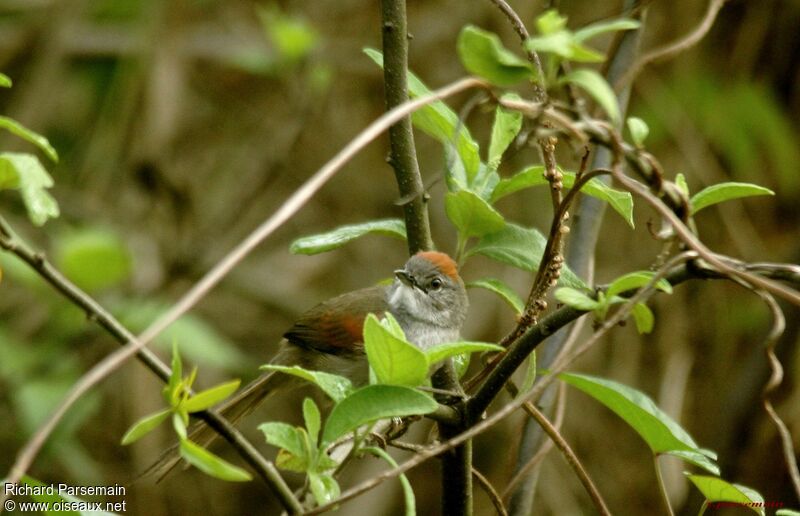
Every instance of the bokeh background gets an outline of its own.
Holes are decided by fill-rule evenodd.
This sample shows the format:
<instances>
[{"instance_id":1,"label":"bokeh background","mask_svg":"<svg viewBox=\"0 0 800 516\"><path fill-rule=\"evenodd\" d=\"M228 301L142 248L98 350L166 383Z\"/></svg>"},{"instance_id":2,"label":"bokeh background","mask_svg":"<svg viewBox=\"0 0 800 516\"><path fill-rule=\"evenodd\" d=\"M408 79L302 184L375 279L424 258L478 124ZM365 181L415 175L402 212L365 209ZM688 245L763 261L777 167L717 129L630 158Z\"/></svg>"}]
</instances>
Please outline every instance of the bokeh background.
<instances>
[{"instance_id":1,"label":"bokeh background","mask_svg":"<svg viewBox=\"0 0 800 516\"><path fill-rule=\"evenodd\" d=\"M0 69L14 80L14 88L0 92L0 112L46 135L62 156L50 169L62 215L41 229L30 226L15 192L0 191L0 211L16 229L134 330L142 330L305 180L383 110L382 74L360 49L380 46L379 3L348 0L261 2L241 0L0 0ZM692 190L724 180L751 181L773 189L777 196L729 203L699 215L700 236L715 250L754 261L800 262L800 151L797 120L800 115L800 4L797 0L743 1L729 1L705 41L672 61L648 67L635 84L630 111L650 124L649 146L670 175L684 173ZM624 382L648 393L705 447L718 451L724 478L756 488L769 500L795 506L775 431L759 403L768 372L763 343L771 318L755 296L729 283L705 281L685 285L655 302L656 328L643 338L629 326L619 329L578 364L577 369ZM177 340L187 361L199 364L201 385L211 385L229 377L253 378L296 315L324 298L382 280L406 258L404 242L377 236L364 238L332 253L296 257L287 250L292 239L343 224L400 215L384 137L360 154L299 213L247 259L189 315L171 328L155 349L164 357L169 343ZM118 345L14 259L0 255L0 471L7 472L16 452L80 374ZM169 426L128 448L118 441L132 421L161 407L160 381L133 361L84 399L61 425L30 472L42 481L79 485L130 483L171 441ZM646 514L658 511L658 493L648 449L620 419L579 393L570 391L563 429L616 514ZM509 48L519 48L506 20L485 0L409 1L410 65L431 86L439 86L464 75L454 48L459 29L468 22L499 33ZM128 514L278 514L278 505L260 484L229 485L187 470L156 486L145 480L128 487ZM598 247L596 279L601 282L650 265L660 248L647 231L654 212L638 205L636 231L609 212ZM560 456L552 451L541 471L535 514L591 514L585 493ZM788 375L774 400L800 447L799 325L797 308L787 307L788 327L777 349ZM501 491L512 475L521 415L477 439L476 464ZM649 49L686 33L700 20L707 2L653 0L643 43ZM431 218L436 241L441 250L454 251L454 233L441 207L443 155L438 144L418 134L421 169L431 189ZM467 338L493 341L513 325L513 313L489 293L472 291ZM545 230L551 208L542 192L531 191L505 199L499 207L509 219ZM403 500L395 480L344 506L339 514L399 514ZM434 460L410 473L421 515L438 513L438 466ZM620 1L560 1L572 28L621 13ZM490 275L505 279L524 295L530 275L475 257L462 271L468 280ZM262 443L253 423L265 419L299 422L299 402L307 390L276 400L246 427L256 443ZM666 476L677 508L695 514L701 500L682 478L682 464L670 464ZM514 148L500 172L507 175L539 160L535 148ZM384 466L370 458L344 472L343 486L372 475ZM477 108L466 122L485 147L491 112ZM529 24L546 2L517 0L511 3ZM32 151L13 136L1 134L0 149ZM476 493L476 514L493 513L486 496ZM412 437L426 439L431 425L419 423ZM561 162L570 167L577 157L562 148ZM462 95L450 103L457 110L470 98Z\"/></svg>"}]
</instances>

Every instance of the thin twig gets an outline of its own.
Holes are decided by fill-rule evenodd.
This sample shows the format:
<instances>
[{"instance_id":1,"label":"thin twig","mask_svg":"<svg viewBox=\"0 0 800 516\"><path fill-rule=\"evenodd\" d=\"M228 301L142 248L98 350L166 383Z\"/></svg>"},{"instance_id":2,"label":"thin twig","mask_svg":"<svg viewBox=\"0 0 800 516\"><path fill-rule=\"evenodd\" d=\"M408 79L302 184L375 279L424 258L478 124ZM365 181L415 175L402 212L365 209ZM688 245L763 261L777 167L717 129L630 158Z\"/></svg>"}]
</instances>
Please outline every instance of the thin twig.
<instances>
[{"instance_id":1,"label":"thin twig","mask_svg":"<svg viewBox=\"0 0 800 516\"><path fill-rule=\"evenodd\" d=\"M665 510L668 516L674 516L674 511L672 507L660 467L659 460L660 455L656 453L653 453L652 458L660 495Z\"/></svg>"},{"instance_id":2,"label":"thin twig","mask_svg":"<svg viewBox=\"0 0 800 516\"><path fill-rule=\"evenodd\" d=\"M494 506L498 515L503 516L508 516L508 513L504 505L502 500L494 487L484 475L480 471L473 467L471 470L473 476L477 479L478 483L487 495Z\"/></svg>"},{"instance_id":3,"label":"thin twig","mask_svg":"<svg viewBox=\"0 0 800 516\"><path fill-rule=\"evenodd\" d=\"M16 482L26 471L57 424L72 405L86 392L117 369L149 342L201 300L210 290L252 250L299 210L337 171L369 143L394 123L423 106L470 88L487 87L485 82L474 78L465 78L437 90L430 94L405 103L387 112L365 129L300 187L272 216L259 226L227 255L166 313L149 326L138 338L129 339L124 347L107 356L79 379L73 386L51 416L37 431L21 450L9 476L8 482Z\"/></svg>"},{"instance_id":4,"label":"thin twig","mask_svg":"<svg viewBox=\"0 0 800 516\"><path fill-rule=\"evenodd\" d=\"M792 436L787 426L774 409L769 396L777 389L782 382L783 376L783 368L774 351L777 343L785 329L785 316L773 296L762 291L755 292L764 300L771 312L773 319L772 328L766 340L765 350L771 370L771 375L763 391L763 406L774 424L780 437L784 459L797 498L800 502L800 473L794 449Z\"/></svg>"},{"instance_id":5,"label":"thin twig","mask_svg":"<svg viewBox=\"0 0 800 516\"><path fill-rule=\"evenodd\" d=\"M523 405L523 409L538 423L560 451L583 485L590 497L598 513L605 515L611 514L604 500L577 456L557 429L546 417L543 413L536 408L534 404L528 402Z\"/></svg>"},{"instance_id":6,"label":"thin twig","mask_svg":"<svg viewBox=\"0 0 800 516\"><path fill-rule=\"evenodd\" d=\"M675 41L655 49L641 56L615 84L615 90L619 91L629 84L648 64L673 57L697 44L709 31L713 25L718 13L721 9L727 0L710 0L708 8L701 22L689 33Z\"/></svg>"}]
</instances>

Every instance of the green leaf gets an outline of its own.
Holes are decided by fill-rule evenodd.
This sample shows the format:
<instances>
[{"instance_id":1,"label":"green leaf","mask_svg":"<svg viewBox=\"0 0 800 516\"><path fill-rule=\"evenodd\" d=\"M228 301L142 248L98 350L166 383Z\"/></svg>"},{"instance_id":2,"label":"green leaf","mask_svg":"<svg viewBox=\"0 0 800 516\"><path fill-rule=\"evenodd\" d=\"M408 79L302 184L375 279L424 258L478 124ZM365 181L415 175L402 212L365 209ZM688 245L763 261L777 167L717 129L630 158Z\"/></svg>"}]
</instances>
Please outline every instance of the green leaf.
<instances>
[{"instance_id":1,"label":"green leaf","mask_svg":"<svg viewBox=\"0 0 800 516\"><path fill-rule=\"evenodd\" d=\"M41 226L50 218L56 218L60 214L57 201L45 190L53 186L53 180L35 155L5 152L0 154L0 188L18 188L27 211L29 218L34 225Z\"/></svg>"},{"instance_id":2,"label":"green leaf","mask_svg":"<svg viewBox=\"0 0 800 516\"><path fill-rule=\"evenodd\" d=\"M501 162L503 154L518 134L522 126L522 115L519 111L508 110L499 105L495 112L495 117L492 129L488 154L488 168L494 170L498 168ZM502 99L520 100L519 96L512 93L504 94Z\"/></svg>"},{"instance_id":3,"label":"green leaf","mask_svg":"<svg viewBox=\"0 0 800 516\"><path fill-rule=\"evenodd\" d=\"M459 56L465 68L471 73L484 78L495 85L507 87L515 85L527 79L533 79L533 72L530 64L525 60L505 48L497 35L468 24L460 32L457 44Z\"/></svg>"},{"instance_id":4,"label":"green leaf","mask_svg":"<svg viewBox=\"0 0 800 516\"><path fill-rule=\"evenodd\" d=\"M211 407L228 397L239 388L241 381L236 379L199 392L185 401L182 405L183 409L190 413L201 411Z\"/></svg>"},{"instance_id":5,"label":"green leaf","mask_svg":"<svg viewBox=\"0 0 800 516\"><path fill-rule=\"evenodd\" d=\"M767 188L748 183L730 182L724 182L707 187L691 197L691 203L693 214L709 206L722 202L734 199L756 196L769 195L774 195L773 191Z\"/></svg>"},{"instance_id":6,"label":"green leaf","mask_svg":"<svg viewBox=\"0 0 800 516\"><path fill-rule=\"evenodd\" d=\"M418 110L412 114L412 121L416 127L444 145L447 150L448 146L455 145L459 157L462 163L467 179L471 182L478 171L480 163L479 147L455 112L448 107L444 102L436 101ZM409 95L413 98L429 95L431 91L418 77L409 71L408 76ZM364 51L366 55L382 68L383 64L383 58L381 53L373 49L365 48Z\"/></svg>"},{"instance_id":7,"label":"green leaf","mask_svg":"<svg viewBox=\"0 0 800 516\"><path fill-rule=\"evenodd\" d=\"M324 372L307 370L299 366L285 366L269 364L259 367L263 370L277 371L283 373L292 375L301 378L314 384L318 387L335 402L339 402L354 391L352 383L349 379L338 375Z\"/></svg>"},{"instance_id":8,"label":"green leaf","mask_svg":"<svg viewBox=\"0 0 800 516\"><path fill-rule=\"evenodd\" d=\"M594 310L601 306L601 302L592 298L584 292L582 291L567 287L563 287L556 290L554 294L557 300L567 305L579 310L589 311Z\"/></svg>"},{"instance_id":9,"label":"green leaf","mask_svg":"<svg viewBox=\"0 0 800 516\"><path fill-rule=\"evenodd\" d=\"M134 423L123 436L121 440L121 445L127 445L132 443L144 436L158 426L170 415L171 411L167 409L141 418Z\"/></svg>"},{"instance_id":10,"label":"green leaf","mask_svg":"<svg viewBox=\"0 0 800 516\"><path fill-rule=\"evenodd\" d=\"M607 32L613 32L636 29L640 27L640 22L636 20L623 18L609 21L604 21L590 24L574 32L574 36L577 41L581 42Z\"/></svg>"},{"instance_id":11,"label":"green leaf","mask_svg":"<svg viewBox=\"0 0 800 516\"><path fill-rule=\"evenodd\" d=\"M780 509L776 511L775 516L800 516L800 511L797 511L789 509Z\"/></svg>"},{"instance_id":12,"label":"green leaf","mask_svg":"<svg viewBox=\"0 0 800 516\"><path fill-rule=\"evenodd\" d=\"M222 480L238 482L244 482L252 480L251 475L246 471L224 460L187 439L180 442L180 454L185 460L205 473L209 475Z\"/></svg>"},{"instance_id":13,"label":"green leaf","mask_svg":"<svg viewBox=\"0 0 800 516\"><path fill-rule=\"evenodd\" d=\"M633 388L608 380L587 375L571 373L561 373L559 378L596 399L627 422L648 445L654 454L673 454L673 452L693 452L693 463L714 474L719 474L719 469L681 426L659 408L647 395ZM682 458L687 460L688 454L674 454Z\"/></svg>"},{"instance_id":14,"label":"green leaf","mask_svg":"<svg viewBox=\"0 0 800 516\"><path fill-rule=\"evenodd\" d=\"M495 210L492 206L476 194L466 190L455 192L448 192L445 196L445 208L447 216L457 229L463 239L495 232L503 228L505 222L501 214Z\"/></svg>"},{"instance_id":15,"label":"green leaf","mask_svg":"<svg viewBox=\"0 0 800 516\"><path fill-rule=\"evenodd\" d=\"M301 18L290 16L280 10L276 4L271 4L267 7L259 7L257 11L267 37L283 61L296 62L308 56L313 50L319 46L319 35L312 25Z\"/></svg>"},{"instance_id":16,"label":"green leaf","mask_svg":"<svg viewBox=\"0 0 800 516\"><path fill-rule=\"evenodd\" d=\"M498 279L490 278L483 278L483 279L472 281L466 284L466 288L482 288L493 292L499 296L513 308L517 314L521 314L524 309L524 303L521 297L507 284Z\"/></svg>"},{"instance_id":17,"label":"green leaf","mask_svg":"<svg viewBox=\"0 0 800 516\"><path fill-rule=\"evenodd\" d=\"M606 295L610 298L614 296L631 290L638 289L647 285L652 281L655 273L650 271L638 271L623 275L613 281L606 290ZM655 283L655 288L668 294L672 294L672 287L668 281L662 278Z\"/></svg>"},{"instance_id":18,"label":"green leaf","mask_svg":"<svg viewBox=\"0 0 800 516\"><path fill-rule=\"evenodd\" d=\"M425 354L430 364L435 364L444 359L465 353L484 352L501 352L505 350L502 346L481 342L459 341L460 342L446 343L437 345L425 351Z\"/></svg>"},{"instance_id":19,"label":"green leaf","mask_svg":"<svg viewBox=\"0 0 800 516\"><path fill-rule=\"evenodd\" d=\"M4 116L0 116L0 127L33 144L38 147L54 162L58 162L58 155L56 151L45 137L24 127L23 125L12 119Z\"/></svg>"},{"instance_id":20,"label":"green leaf","mask_svg":"<svg viewBox=\"0 0 800 516\"><path fill-rule=\"evenodd\" d=\"M633 217L633 201L630 193L613 189L605 183L596 178L590 180L582 187L581 192L606 202L633 228L634 224ZM545 170L543 166L531 166L521 171L509 178L500 180L491 195L490 202L493 204L498 200L508 195L527 188L548 184L544 176ZM564 187L572 188L575 182L575 173L567 171L559 170L562 174Z\"/></svg>"},{"instance_id":21,"label":"green leaf","mask_svg":"<svg viewBox=\"0 0 800 516\"><path fill-rule=\"evenodd\" d=\"M308 477L310 489L318 505L323 505L331 502L337 499L340 495L340 487L334 477L326 473L308 472Z\"/></svg>"},{"instance_id":22,"label":"green leaf","mask_svg":"<svg viewBox=\"0 0 800 516\"><path fill-rule=\"evenodd\" d=\"M712 503L721 502L726 502L742 507L746 507L763 516L765 512L763 508L764 499L760 494L750 488L741 485L733 484L715 476L697 475L688 474L687 476L692 483L699 489L708 502ZM724 504L720 504L718 508L724 507Z\"/></svg>"},{"instance_id":23,"label":"green leaf","mask_svg":"<svg viewBox=\"0 0 800 516\"><path fill-rule=\"evenodd\" d=\"M303 409L304 421L308 434L311 439L312 444L315 448L318 442L319 432L321 428L321 417L320 412L317 406L311 398L305 398L303 404Z\"/></svg>"},{"instance_id":24,"label":"green leaf","mask_svg":"<svg viewBox=\"0 0 800 516\"><path fill-rule=\"evenodd\" d=\"M682 193L689 197L689 190L687 182L685 177L683 173L678 173L675 179L675 183Z\"/></svg>"},{"instance_id":25,"label":"green leaf","mask_svg":"<svg viewBox=\"0 0 800 516\"><path fill-rule=\"evenodd\" d=\"M435 411L438 405L431 397L407 387L390 385L370 385L356 391L334 406L324 427L322 443L330 443L363 425L380 419L425 414Z\"/></svg>"},{"instance_id":26,"label":"green leaf","mask_svg":"<svg viewBox=\"0 0 800 516\"><path fill-rule=\"evenodd\" d=\"M482 236L477 243L466 251L465 258L477 254L483 255L500 262L505 263L524 270L533 272L537 270L546 244L546 238L534 229L525 228L508 222L502 230ZM562 273L559 282L565 285L577 288L586 288L586 284L565 266L562 266Z\"/></svg>"},{"instance_id":27,"label":"green leaf","mask_svg":"<svg viewBox=\"0 0 800 516\"><path fill-rule=\"evenodd\" d=\"M179 438L184 440L188 438L187 437L188 413L184 410L180 409L172 413L172 419L173 427L175 431Z\"/></svg>"},{"instance_id":28,"label":"green leaf","mask_svg":"<svg viewBox=\"0 0 800 516\"><path fill-rule=\"evenodd\" d=\"M8 88L12 87L12 80L6 75L2 73L0 73L0 87L3 87Z\"/></svg>"},{"instance_id":29,"label":"green leaf","mask_svg":"<svg viewBox=\"0 0 800 516\"><path fill-rule=\"evenodd\" d=\"M621 116L618 102L613 90L605 79L596 71L589 69L576 69L565 75L560 79L559 83L568 83L573 84L585 90L606 112L614 125L618 124Z\"/></svg>"},{"instance_id":30,"label":"green leaf","mask_svg":"<svg viewBox=\"0 0 800 516\"><path fill-rule=\"evenodd\" d=\"M414 387L423 384L427 378L428 368L428 362L424 353L414 345L398 337L380 323L374 314L369 314L365 320L363 329L365 349L369 363L381 384L402 385Z\"/></svg>"},{"instance_id":31,"label":"green leaf","mask_svg":"<svg viewBox=\"0 0 800 516\"><path fill-rule=\"evenodd\" d=\"M544 53L551 53L571 61L582 62L601 62L606 59L604 55L584 46L578 42L572 33L566 30L562 30L554 33L541 36L537 36L529 38L525 41L525 47L528 51L532 51Z\"/></svg>"},{"instance_id":32,"label":"green leaf","mask_svg":"<svg viewBox=\"0 0 800 516\"><path fill-rule=\"evenodd\" d=\"M405 474L400 474L399 478L403 490L406 510L405 512L405 516L416 516L416 507L415 496L411 485ZM366 447L362 450L382 459L394 468L398 467L397 463L384 449L372 446L370 447Z\"/></svg>"},{"instance_id":33,"label":"green leaf","mask_svg":"<svg viewBox=\"0 0 800 516\"><path fill-rule=\"evenodd\" d=\"M78 231L66 233L58 242L55 252L55 262L65 275L84 290L91 292L117 287L131 276L132 270L132 259L127 247L121 238L112 231L95 228L89 228Z\"/></svg>"},{"instance_id":34,"label":"green leaf","mask_svg":"<svg viewBox=\"0 0 800 516\"><path fill-rule=\"evenodd\" d=\"M536 18L535 23L538 33L546 35L558 32L566 29L567 19L564 15L563 17L556 9L549 9Z\"/></svg>"},{"instance_id":35,"label":"green leaf","mask_svg":"<svg viewBox=\"0 0 800 516\"><path fill-rule=\"evenodd\" d=\"M303 434L300 429L286 423L278 422L266 422L257 427L264 435L267 443L287 451L296 456L304 458L308 462L309 454Z\"/></svg>"},{"instance_id":36,"label":"green leaf","mask_svg":"<svg viewBox=\"0 0 800 516\"><path fill-rule=\"evenodd\" d=\"M638 147L642 147L646 138L649 134L649 126L641 118L635 117L629 117L626 123L633 142Z\"/></svg>"},{"instance_id":37,"label":"green leaf","mask_svg":"<svg viewBox=\"0 0 800 516\"><path fill-rule=\"evenodd\" d=\"M647 334L651 333L654 325L654 317L653 313L647 305L641 302L634 304L632 312L638 333L643 334Z\"/></svg>"},{"instance_id":38,"label":"green leaf","mask_svg":"<svg viewBox=\"0 0 800 516\"><path fill-rule=\"evenodd\" d=\"M295 240L290 247L290 251L294 254L312 255L336 249L356 239L368 234L374 233L406 240L406 232L404 222L399 219L384 219L349 225L341 226L329 232L303 237Z\"/></svg>"}]
</instances>

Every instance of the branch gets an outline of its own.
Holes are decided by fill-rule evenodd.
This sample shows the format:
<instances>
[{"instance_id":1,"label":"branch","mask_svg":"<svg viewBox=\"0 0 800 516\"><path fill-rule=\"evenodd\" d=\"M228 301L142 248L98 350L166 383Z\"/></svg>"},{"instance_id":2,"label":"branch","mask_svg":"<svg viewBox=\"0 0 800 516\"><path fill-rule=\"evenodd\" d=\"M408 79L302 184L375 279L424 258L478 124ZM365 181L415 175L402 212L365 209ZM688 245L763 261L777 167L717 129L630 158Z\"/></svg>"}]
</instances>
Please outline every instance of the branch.
<instances>
[{"instance_id":1,"label":"branch","mask_svg":"<svg viewBox=\"0 0 800 516\"><path fill-rule=\"evenodd\" d=\"M610 515L611 513L601 495L575 453L554 425L536 408L534 404L528 402L523 405L524 410L536 421L555 444L580 480L590 497L598 513L604 515Z\"/></svg>"},{"instance_id":2,"label":"branch","mask_svg":"<svg viewBox=\"0 0 800 516\"><path fill-rule=\"evenodd\" d=\"M403 207L408 238L409 251L412 255L421 250L429 250L433 248L424 187L421 179L410 116L406 116L388 129L391 149L390 162L394 170L401 198L406 199ZM405 0L382 0L382 25L384 68L384 86L387 111L408 101L407 72L408 36Z\"/></svg>"},{"instance_id":3,"label":"branch","mask_svg":"<svg viewBox=\"0 0 800 516\"><path fill-rule=\"evenodd\" d=\"M763 391L762 398L764 408L776 427L780 438L785 462L797 499L800 500L800 473L793 445L793 440L790 432L786 425L776 412L769 397L771 393L775 391L782 382L783 376L783 367L774 352L777 342L785 330L785 316L772 295L756 290L755 292L763 299L772 313L773 321L772 328L766 340L765 351L771 368L771 376Z\"/></svg>"},{"instance_id":4,"label":"branch","mask_svg":"<svg viewBox=\"0 0 800 516\"><path fill-rule=\"evenodd\" d=\"M673 57L697 44L709 31L713 25L718 13L721 9L727 0L711 0L704 17L698 26L691 32L680 39L648 52L638 59L630 68L614 85L616 90L620 90L630 84L635 78L648 64Z\"/></svg>"},{"instance_id":5,"label":"branch","mask_svg":"<svg viewBox=\"0 0 800 516\"><path fill-rule=\"evenodd\" d=\"M472 475L477 479L479 484L487 495L495 508L496 511L499 516L508 516L508 513L504 505L502 500L494 487L484 475L480 473L480 471L473 467L472 470Z\"/></svg>"}]
</instances>

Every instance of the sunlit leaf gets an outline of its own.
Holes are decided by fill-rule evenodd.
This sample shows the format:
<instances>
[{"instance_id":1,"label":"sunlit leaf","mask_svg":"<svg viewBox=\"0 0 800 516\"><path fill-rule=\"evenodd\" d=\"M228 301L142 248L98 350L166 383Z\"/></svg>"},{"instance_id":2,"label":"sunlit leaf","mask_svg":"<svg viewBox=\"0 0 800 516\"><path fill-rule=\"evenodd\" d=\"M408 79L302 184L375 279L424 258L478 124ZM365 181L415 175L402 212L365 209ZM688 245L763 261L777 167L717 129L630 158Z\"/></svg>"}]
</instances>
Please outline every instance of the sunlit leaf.
<instances>
[{"instance_id":1,"label":"sunlit leaf","mask_svg":"<svg viewBox=\"0 0 800 516\"><path fill-rule=\"evenodd\" d=\"M316 447L321 427L321 417L319 409L311 398L305 398L303 402L303 408L304 422L308 433L311 440L312 446Z\"/></svg>"},{"instance_id":2,"label":"sunlit leaf","mask_svg":"<svg viewBox=\"0 0 800 516\"><path fill-rule=\"evenodd\" d=\"M340 495L340 488L338 483L332 475L326 473L308 472L309 487L318 505L321 505L329 503L337 499Z\"/></svg>"},{"instance_id":3,"label":"sunlit leaf","mask_svg":"<svg viewBox=\"0 0 800 516\"><path fill-rule=\"evenodd\" d=\"M693 214L709 206L726 201L739 198L768 195L774 195L773 191L767 188L757 185L748 183L728 182L724 182L707 187L694 195L691 199L691 203Z\"/></svg>"},{"instance_id":4,"label":"sunlit leaf","mask_svg":"<svg viewBox=\"0 0 800 516\"><path fill-rule=\"evenodd\" d=\"M0 87L10 88L12 85L12 80L6 75L2 73L0 73Z\"/></svg>"},{"instance_id":5,"label":"sunlit leaf","mask_svg":"<svg viewBox=\"0 0 800 516\"><path fill-rule=\"evenodd\" d=\"M43 151L53 162L58 162L58 155L56 151L45 137L35 132L28 129L21 124L14 120L4 116L0 116L0 127L33 144Z\"/></svg>"},{"instance_id":6,"label":"sunlit leaf","mask_svg":"<svg viewBox=\"0 0 800 516\"><path fill-rule=\"evenodd\" d=\"M638 333L643 334L651 333L654 325L654 314L646 304L639 302L633 306L632 312Z\"/></svg>"},{"instance_id":7,"label":"sunlit leaf","mask_svg":"<svg viewBox=\"0 0 800 516\"><path fill-rule=\"evenodd\" d=\"M613 90L606 80L597 72L593 70L583 68L574 70L568 73L561 78L560 82L573 84L585 90L606 112L609 116L613 124L617 124L620 120L620 111L616 96Z\"/></svg>"},{"instance_id":8,"label":"sunlit leaf","mask_svg":"<svg viewBox=\"0 0 800 516\"><path fill-rule=\"evenodd\" d=\"M121 440L121 445L127 445L132 443L144 436L162 423L171 413L169 409L145 416L135 422L124 435Z\"/></svg>"},{"instance_id":9,"label":"sunlit leaf","mask_svg":"<svg viewBox=\"0 0 800 516\"><path fill-rule=\"evenodd\" d=\"M381 419L414 415L423 415L434 411L439 405L430 397L409 387L389 385L370 385L356 391L333 407L324 427L322 443L330 443L362 425Z\"/></svg>"},{"instance_id":10,"label":"sunlit leaf","mask_svg":"<svg viewBox=\"0 0 800 516\"><path fill-rule=\"evenodd\" d=\"M609 298L627 291L637 289L648 285L654 277L655 273L650 271L638 271L623 275L615 279L607 288L606 294ZM672 287L667 280L662 278L655 283L655 288L668 294L672 294Z\"/></svg>"},{"instance_id":11,"label":"sunlit leaf","mask_svg":"<svg viewBox=\"0 0 800 516\"><path fill-rule=\"evenodd\" d=\"M708 502L714 503L721 502L727 502L738 507L749 508L758 514L765 516L764 506L764 499L759 493L752 489L744 486L730 483L716 476L698 475L693 475L689 474L687 477L701 492ZM714 508L721 508L726 505L723 503Z\"/></svg>"},{"instance_id":12,"label":"sunlit leaf","mask_svg":"<svg viewBox=\"0 0 800 516\"><path fill-rule=\"evenodd\" d=\"M487 164L490 169L496 170L500 164L503 154L516 137L520 130L522 125L522 114L518 111L512 110L508 110L498 105L495 111L495 117L492 129L488 154L488 160ZM502 97L518 101L520 97L516 94L510 93Z\"/></svg>"},{"instance_id":13,"label":"sunlit leaf","mask_svg":"<svg viewBox=\"0 0 800 516\"><path fill-rule=\"evenodd\" d=\"M577 41L572 33L566 30L562 30L551 34L528 38L525 42L525 48L530 51L545 53L551 53L570 61L581 62L601 62L605 60L605 56L598 52L581 44Z\"/></svg>"},{"instance_id":14,"label":"sunlit leaf","mask_svg":"<svg viewBox=\"0 0 800 516\"><path fill-rule=\"evenodd\" d=\"M183 409L190 413L196 412L210 408L231 395L237 390L241 382L239 379L236 379L199 392L192 396L181 405Z\"/></svg>"},{"instance_id":15,"label":"sunlit leaf","mask_svg":"<svg viewBox=\"0 0 800 516\"><path fill-rule=\"evenodd\" d=\"M551 34L562 30L566 28L567 18L559 13L556 9L548 9L537 17L535 21L535 25L538 33L545 35Z\"/></svg>"},{"instance_id":16,"label":"sunlit leaf","mask_svg":"<svg viewBox=\"0 0 800 516\"><path fill-rule=\"evenodd\" d=\"M56 201L46 190L54 185L51 177L41 164L37 157L29 154L5 152L0 154L0 188L18 188L31 221L34 225L41 226L50 218L57 218L61 212Z\"/></svg>"},{"instance_id":17,"label":"sunlit leaf","mask_svg":"<svg viewBox=\"0 0 800 516\"><path fill-rule=\"evenodd\" d=\"M382 325L374 314L369 314L364 323L364 345L368 360L380 383L415 387L425 382L428 371L428 362L424 353L414 345L396 336L389 330Z\"/></svg>"},{"instance_id":18,"label":"sunlit leaf","mask_svg":"<svg viewBox=\"0 0 800 516\"><path fill-rule=\"evenodd\" d=\"M246 471L224 460L187 439L180 442L180 454L185 460L205 473L216 478L227 481L244 482L252 480L251 475Z\"/></svg>"},{"instance_id":19,"label":"sunlit leaf","mask_svg":"<svg viewBox=\"0 0 800 516\"><path fill-rule=\"evenodd\" d=\"M399 219L386 219L384 220L377 220L356 224L341 226L331 231L323 233L299 238L292 242L289 250L294 254L301 254L312 255L336 249L358 238L371 233L384 235L406 240L405 223Z\"/></svg>"},{"instance_id":20,"label":"sunlit leaf","mask_svg":"<svg viewBox=\"0 0 800 516\"><path fill-rule=\"evenodd\" d=\"M457 44L459 56L465 68L471 73L482 77L499 86L513 86L527 79L533 79L533 73L530 63L505 48L497 35L468 24L460 32Z\"/></svg>"},{"instance_id":21,"label":"sunlit leaf","mask_svg":"<svg viewBox=\"0 0 800 516\"><path fill-rule=\"evenodd\" d=\"M275 371L296 376L316 385L335 402L340 401L354 391L352 383L348 378L334 374L318 371L313 371L305 369L299 366L287 366L268 364L260 366L260 369L265 370Z\"/></svg>"},{"instance_id":22,"label":"sunlit leaf","mask_svg":"<svg viewBox=\"0 0 800 516\"><path fill-rule=\"evenodd\" d=\"M310 450L308 449L301 429L285 423L279 422L266 422L257 427L264 435L267 443L287 451L297 457L302 459L306 465L309 463L310 456L309 455ZM305 472L305 467L300 470Z\"/></svg>"}]
</instances>

